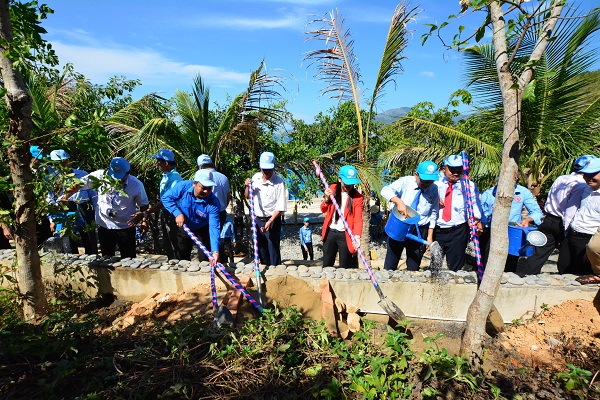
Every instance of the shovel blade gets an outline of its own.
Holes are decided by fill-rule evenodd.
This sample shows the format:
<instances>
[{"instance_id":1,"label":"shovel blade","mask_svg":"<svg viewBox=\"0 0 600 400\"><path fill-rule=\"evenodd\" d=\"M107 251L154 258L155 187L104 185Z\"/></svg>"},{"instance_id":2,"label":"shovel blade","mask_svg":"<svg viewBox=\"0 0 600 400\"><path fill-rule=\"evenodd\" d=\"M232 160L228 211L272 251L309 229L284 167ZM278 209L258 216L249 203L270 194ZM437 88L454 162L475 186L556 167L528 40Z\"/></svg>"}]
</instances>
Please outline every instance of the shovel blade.
<instances>
[{"instance_id":1,"label":"shovel blade","mask_svg":"<svg viewBox=\"0 0 600 400\"><path fill-rule=\"evenodd\" d=\"M405 317L405 315L396 304L391 301L386 297L382 297L378 303L379 306L394 320L398 323L402 324Z\"/></svg>"}]
</instances>

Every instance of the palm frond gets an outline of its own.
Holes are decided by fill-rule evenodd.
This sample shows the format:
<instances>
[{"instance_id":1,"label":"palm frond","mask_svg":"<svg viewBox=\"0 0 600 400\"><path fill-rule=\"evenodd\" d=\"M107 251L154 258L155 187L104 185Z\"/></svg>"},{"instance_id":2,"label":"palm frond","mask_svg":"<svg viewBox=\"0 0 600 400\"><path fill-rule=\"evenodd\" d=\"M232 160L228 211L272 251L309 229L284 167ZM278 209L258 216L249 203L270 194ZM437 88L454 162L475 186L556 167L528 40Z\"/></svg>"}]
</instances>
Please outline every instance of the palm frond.
<instances>
[{"instance_id":1,"label":"palm frond","mask_svg":"<svg viewBox=\"0 0 600 400\"><path fill-rule=\"evenodd\" d=\"M402 55L408 44L408 35L410 32L407 28L407 24L418 14L417 7L411 8L411 6L402 2L396 8L391 20L379 70L369 105L369 112L367 121L366 130L368 132L375 105L383 95L385 87L391 83L396 84L395 80L395 76L403 70L401 63L406 57ZM368 136L364 140L368 140Z\"/></svg>"},{"instance_id":2,"label":"palm frond","mask_svg":"<svg viewBox=\"0 0 600 400\"><path fill-rule=\"evenodd\" d=\"M321 26L315 29L304 32L309 36L306 40L314 40L324 43L324 48L313 50L306 53L303 60L310 60L309 66L315 66L316 70L315 79L326 82L326 84L322 91L323 95L328 95L341 101L350 101L354 103L359 130L359 138L361 146L364 142L362 121L360 111L360 106L362 95L359 86L360 74L353 48L354 43L349 32L344 27L345 19L337 9L332 11L325 17L311 21L309 25L316 24Z\"/></svg>"}]
</instances>

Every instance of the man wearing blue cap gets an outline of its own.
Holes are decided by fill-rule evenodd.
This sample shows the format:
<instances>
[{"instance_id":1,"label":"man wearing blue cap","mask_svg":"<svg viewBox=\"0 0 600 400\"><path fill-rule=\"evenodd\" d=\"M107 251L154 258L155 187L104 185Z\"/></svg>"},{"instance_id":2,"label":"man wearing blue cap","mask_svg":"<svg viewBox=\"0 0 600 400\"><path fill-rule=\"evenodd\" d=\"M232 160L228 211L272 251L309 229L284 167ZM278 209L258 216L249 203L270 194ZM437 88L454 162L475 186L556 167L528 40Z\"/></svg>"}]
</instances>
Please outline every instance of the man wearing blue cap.
<instances>
[{"instance_id":1,"label":"man wearing blue cap","mask_svg":"<svg viewBox=\"0 0 600 400\"><path fill-rule=\"evenodd\" d=\"M441 169L442 175L435 183L437 185L440 201L440 208L434 233L434 237L444 251L448 268L453 271L457 271L463 267L466 256L465 252L469 239L470 230L467 203L468 196L466 186L463 177L464 173L462 161L462 157L458 155L450 155L444 161ZM481 221L481 209L477 187L473 181L469 181L472 193L473 210L477 232L483 232Z\"/></svg>"},{"instance_id":2,"label":"man wearing blue cap","mask_svg":"<svg viewBox=\"0 0 600 400\"><path fill-rule=\"evenodd\" d=\"M509 222L520 226L528 227L532 222L539 226L542 221L543 215L542 211L530 190L516 183L509 218ZM486 228L480 236L480 242L482 254L482 261L485 267L489 256L490 246L490 230L492 218L493 206L495 202L497 189L497 184L483 193L481 197L482 213L482 222ZM508 254L505 266L505 272L516 272L519 259L517 255ZM526 218L522 218L522 212L524 206L529 214ZM518 182L519 174L514 174L515 182Z\"/></svg>"},{"instance_id":3,"label":"man wearing blue cap","mask_svg":"<svg viewBox=\"0 0 600 400\"><path fill-rule=\"evenodd\" d=\"M162 236L161 244L164 251L169 259L179 259L178 242L178 228L175 222L175 218L163 205L160 199L166 191L175 186L178 182L182 181L182 178L176 169L176 165L174 152L169 149L160 149L156 155L150 156L156 160L156 165L158 169L162 174L161 180L159 184L159 198L158 202L148 209L147 213L158 213L158 218ZM146 222L145 215L142 224Z\"/></svg>"},{"instance_id":4,"label":"man wearing blue cap","mask_svg":"<svg viewBox=\"0 0 600 400\"><path fill-rule=\"evenodd\" d=\"M273 153L269 152L263 152L260 157L259 164L261 171L257 173L251 178L246 179L245 196L249 200L249 185L252 180L254 191L254 204L256 216L257 236L259 255L262 264L271 265L277 265L281 264L280 244L281 224L281 218L283 213L287 210L286 191L285 181L274 172L275 164L275 157Z\"/></svg>"},{"instance_id":5,"label":"man wearing blue cap","mask_svg":"<svg viewBox=\"0 0 600 400\"><path fill-rule=\"evenodd\" d=\"M227 215L226 209L231 199L229 179L223 174L215 170L215 166L210 156L203 154L197 158L197 162L199 169L206 169L212 172L214 184L213 192L219 200L221 209L220 212L220 223L222 227L225 222Z\"/></svg>"},{"instance_id":6,"label":"man wearing blue cap","mask_svg":"<svg viewBox=\"0 0 600 400\"><path fill-rule=\"evenodd\" d=\"M591 160L597 158L592 155L584 155L576 159L573 163L571 174L559 176L554 182L550 188L544 208L545 214L543 221L538 230L544 233L547 238L546 245L535 247L533 255L529 257L524 265L519 267L518 273L522 275L536 275L540 273L543 266L556 247L560 248L573 218L579 206L583 192L587 187L582 171Z\"/></svg>"},{"instance_id":7,"label":"man wearing blue cap","mask_svg":"<svg viewBox=\"0 0 600 400\"><path fill-rule=\"evenodd\" d=\"M314 255L312 241L312 229L310 226L310 219L306 216L303 220L303 225L299 230L301 249L303 257L303 260L307 260L310 255L311 262L314 258Z\"/></svg>"},{"instance_id":8,"label":"man wearing blue cap","mask_svg":"<svg viewBox=\"0 0 600 400\"><path fill-rule=\"evenodd\" d=\"M586 247L593 235L597 232L600 227L600 158L592 158L584 167L579 170L583 177L587 185L582 192L580 204L568 228L566 237L561 246L558 261L558 271L562 274L568 273L585 275L592 274L591 264L586 255Z\"/></svg>"},{"instance_id":9,"label":"man wearing blue cap","mask_svg":"<svg viewBox=\"0 0 600 400\"><path fill-rule=\"evenodd\" d=\"M81 189L85 190L94 189L98 190L97 203L95 209L95 220L98 227L98 236L101 251L103 256L114 256L117 245L122 258L136 258L136 244L135 227L143 218L144 213L148 208L148 200L143 183L138 179L130 174L130 164L125 158L115 157L110 162L108 170L98 170L81 178L82 184L67 190L63 197L65 201ZM116 186L108 184L107 179L117 180ZM136 212L138 206L140 211Z\"/></svg>"},{"instance_id":10,"label":"man wearing blue cap","mask_svg":"<svg viewBox=\"0 0 600 400\"><path fill-rule=\"evenodd\" d=\"M186 224L189 228L212 254L216 261L220 261L219 253L220 231L220 224L219 220L220 204L218 199L213 192L214 184L212 171L207 170L197 170L192 181L180 181L172 188L164 193L161 200L166 209L175 216L176 223L179 228L178 241L179 257L183 260L190 260L194 242L184 230L182 225ZM199 261L205 261L209 258L200 250L199 255Z\"/></svg>"},{"instance_id":11,"label":"man wearing blue cap","mask_svg":"<svg viewBox=\"0 0 600 400\"><path fill-rule=\"evenodd\" d=\"M96 232L92 223L95 219L94 208L92 202L97 195L96 191L92 189L81 189L66 200L66 205L69 212L76 212L78 215L78 225L75 230L80 234L82 243L85 250L85 254L98 254L98 249ZM59 149L51 151L50 156L51 161L60 162L63 171L67 171L70 169L76 179L80 179L88 174L86 171L75 168L70 168L70 156L65 150ZM63 196L64 192L56 193L52 189L47 197L48 204L56 204ZM55 181L59 178L60 174L59 170L53 168L50 174L51 178ZM56 225L51 215L51 231L56 232ZM77 252L73 242L70 247L73 252ZM59 220L66 217L67 213L61 213Z\"/></svg>"},{"instance_id":12,"label":"man wearing blue cap","mask_svg":"<svg viewBox=\"0 0 600 400\"><path fill-rule=\"evenodd\" d=\"M439 208L439 196L437 188L433 183L438 179L439 170L437 165L431 161L423 161L417 167L413 175L402 177L382 188L381 195L389 202L390 210L396 207L399 213L408 218L407 205L416 211L420 217L418 227L421 237L433 243L433 235ZM384 266L385 270L396 270L403 250L406 249L406 263L408 271L418 271L425 250L425 246L415 241L409 240L399 241L388 237L388 244ZM408 233L416 234L416 227L412 226Z\"/></svg>"}]
</instances>

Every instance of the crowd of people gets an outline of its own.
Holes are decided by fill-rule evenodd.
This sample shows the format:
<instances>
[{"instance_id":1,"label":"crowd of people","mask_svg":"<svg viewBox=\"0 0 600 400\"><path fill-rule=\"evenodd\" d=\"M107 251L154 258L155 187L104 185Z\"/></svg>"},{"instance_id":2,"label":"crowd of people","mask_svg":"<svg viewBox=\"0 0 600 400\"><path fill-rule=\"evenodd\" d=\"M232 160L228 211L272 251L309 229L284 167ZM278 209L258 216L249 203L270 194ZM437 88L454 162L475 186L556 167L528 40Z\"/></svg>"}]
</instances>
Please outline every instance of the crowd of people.
<instances>
[{"instance_id":1,"label":"crowd of people","mask_svg":"<svg viewBox=\"0 0 600 400\"><path fill-rule=\"evenodd\" d=\"M227 220L227 208L232 198L228 177L217 171L210 155L202 154L197 159L198 169L191 180L184 180L177 171L174 151L164 148L152 157L162 175L158 189L160 200L151 205L143 183L130 173L131 167L126 159L118 157L112 159L107 167L90 173L71 167L69 154L61 149L53 150L48 157L62 168L41 165L43 149L31 145L31 169L53 185L65 171L73 174L78 183L66 188L49 190L46 200L54 209L38 221L37 239L39 244L53 236L63 237L67 219L75 222L75 229L87 254L98 254L98 245L103 256L115 256L118 247L121 257L136 257L136 225L145 228L149 214L155 214L160 228L164 253L171 259L190 260L194 242L184 226L203 243L209 253L198 252L200 260L227 261L223 249L232 261L236 234L243 234L243 203L236 202L232 220ZM402 253L406 252L407 270L418 271L427 249L426 243L437 241L443 250L448 268L454 272L464 267L468 241L476 234L480 239L483 265L488 262L490 251L490 231L497 185L480 194L477 185L466 177L461 155L448 155L440 166L429 160L418 163L412 175L402 177L383 187L380 195L388 201L390 213L414 222L407 232L422 238L421 242L406 237L388 236L384 269L397 270ZM535 248L533 254L525 260L519 260L519 254L508 254L505 270L525 275L538 274L554 249L559 247L558 272L582 275L581 283L600 283L600 158L585 154L574 161L571 174L558 177L551 187L543 211L527 187L516 184L509 219L510 224L523 227L534 226L547 237L546 243ZM324 190L324 197L320 207L324 220L321 233L323 244L323 266L332 266L336 263L343 268L358 267L356 254L362 234L365 198L358 189L360 182L356 168L346 164L339 169L337 182ZM263 152L258 160L259 171L245 181L244 195L253 208L259 257L262 264L281 265L280 243L283 217L287 206L286 183L275 171L276 159L272 152ZM299 233L303 259L314 258L310 220L306 217ZM12 236L10 228L4 225L1 246L6 247ZM67 252L77 244L68 244Z\"/></svg>"}]
</instances>

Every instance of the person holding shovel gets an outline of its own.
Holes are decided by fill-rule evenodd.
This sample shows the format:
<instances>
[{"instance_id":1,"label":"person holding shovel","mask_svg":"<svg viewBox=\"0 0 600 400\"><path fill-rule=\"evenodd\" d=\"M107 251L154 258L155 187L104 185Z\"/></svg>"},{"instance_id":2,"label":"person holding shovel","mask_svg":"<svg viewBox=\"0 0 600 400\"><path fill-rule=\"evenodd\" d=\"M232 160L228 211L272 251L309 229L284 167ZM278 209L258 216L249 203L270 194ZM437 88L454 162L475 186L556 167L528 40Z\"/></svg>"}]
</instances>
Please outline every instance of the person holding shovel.
<instances>
[{"instance_id":1,"label":"person holding shovel","mask_svg":"<svg viewBox=\"0 0 600 400\"><path fill-rule=\"evenodd\" d=\"M433 183L438 179L439 168L433 161L427 160L420 163L412 175L402 177L382 188L381 195L389 202L391 208L396 207L399 213L408 218L407 204L416 211L420 217L417 225L421 236L429 242L433 242L433 235L439 208L439 196L437 188ZM403 250L406 249L406 263L408 271L418 271L425 251L425 246L418 242L408 239L401 241L388 237L386 257L384 263L384 270L396 270ZM412 226L408 233L416 234L417 226Z\"/></svg>"},{"instance_id":2,"label":"person holding shovel","mask_svg":"<svg viewBox=\"0 0 600 400\"><path fill-rule=\"evenodd\" d=\"M360 237L362 233L363 223L362 215L363 211L364 197L354 186L360 183L356 167L349 165L343 165L338 174L338 183L330 185L324 192L325 196L320 208L322 212L326 213L322 229L323 251L323 266L333 266L337 254L339 251L339 267L344 268L358 268L358 261L355 255L360 243ZM332 194L339 205L344 216L354 235L354 241L346 231L343 222L330 198Z\"/></svg>"}]
</instances>

